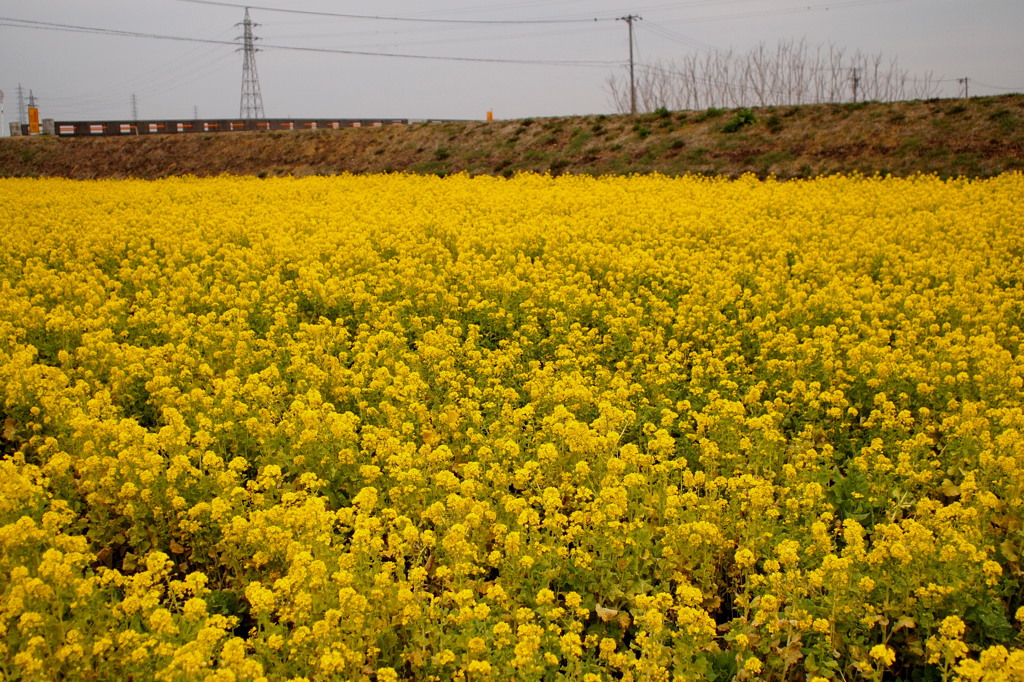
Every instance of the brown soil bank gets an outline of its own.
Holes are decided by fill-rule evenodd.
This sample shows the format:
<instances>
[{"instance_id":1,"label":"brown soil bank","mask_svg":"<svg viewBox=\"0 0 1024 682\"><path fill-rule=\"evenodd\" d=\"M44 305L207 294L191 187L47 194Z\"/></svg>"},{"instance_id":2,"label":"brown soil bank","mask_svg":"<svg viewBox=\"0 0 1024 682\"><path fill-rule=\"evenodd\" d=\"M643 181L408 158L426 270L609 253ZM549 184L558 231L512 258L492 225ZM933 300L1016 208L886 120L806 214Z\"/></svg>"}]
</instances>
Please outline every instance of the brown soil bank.
<instances>
[{"instance_id":1,"label":"brown soil bank","mask_svg":"<svg viewBox=\"0 0 1024 682\"><path fill-rule=\"evenodd\" d=\"M988 176L1024 168L1024 94L954 100L767 107L750 110L664 111L643 115L606 115L483 122L436 123L333 131L190 134L107 138L20 137L0 139L0 176L57 176L80 179L137 177L156 178L173 175L296 175L409 171L436 174L458 173L509 175L519 171L602 174L644 173L774 174L782 178L853 172L907 175L920 172L951 176Z\"/></svg>"}]
</instances>

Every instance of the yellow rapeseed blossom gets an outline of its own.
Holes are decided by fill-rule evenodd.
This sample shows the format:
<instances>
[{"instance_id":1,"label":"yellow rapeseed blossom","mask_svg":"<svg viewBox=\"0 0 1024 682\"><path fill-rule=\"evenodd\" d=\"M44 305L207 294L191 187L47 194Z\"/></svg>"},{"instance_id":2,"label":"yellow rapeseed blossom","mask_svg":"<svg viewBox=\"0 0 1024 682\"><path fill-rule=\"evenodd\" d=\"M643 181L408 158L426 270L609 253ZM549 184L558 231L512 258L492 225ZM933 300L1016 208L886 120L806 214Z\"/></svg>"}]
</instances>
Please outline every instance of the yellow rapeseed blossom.
<instances>
[{"instance_id":1,"label":"yellow rapeseed blossom","mask_svg":"<svg viewBox=\"0 0 1024 682\"><path fill-rule=\"evenodd\" d=\"M982 179L826 177L800 181L683 177L448 177L172 178L156 182L0 179L0 679L212 680L331 679L876 679L885 675L966 680L1019 680L1024 659L1017 602L1024 502L1024 175Z\"/></svg>"}]
</instances>

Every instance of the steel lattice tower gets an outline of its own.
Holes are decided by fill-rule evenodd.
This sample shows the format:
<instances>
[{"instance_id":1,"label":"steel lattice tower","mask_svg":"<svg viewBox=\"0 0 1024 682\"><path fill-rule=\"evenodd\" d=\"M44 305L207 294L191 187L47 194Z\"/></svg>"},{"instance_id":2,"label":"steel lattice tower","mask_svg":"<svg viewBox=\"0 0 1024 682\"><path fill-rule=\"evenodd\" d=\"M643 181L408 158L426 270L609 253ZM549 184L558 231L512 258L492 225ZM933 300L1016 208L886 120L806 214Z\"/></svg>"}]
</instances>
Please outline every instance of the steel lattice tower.
<instances>
[{"instance_id":1,"label":"steel lattice tower","mask_svg":"<svg viewBox=\"0 0 1024 682\"><path fill-rule=\"evenodd\" d=\"M255 60L256 49L254 44L256 39L253 35L253 28L259 25L251 21L249 15L249 8L246 8L244 20L239 24L243 29L243 33L238 39L242 40L243 64L243 73L240 109L240 117L245 119L264 118L264 111L261 92Z\"/></svg>"}]
</instances>

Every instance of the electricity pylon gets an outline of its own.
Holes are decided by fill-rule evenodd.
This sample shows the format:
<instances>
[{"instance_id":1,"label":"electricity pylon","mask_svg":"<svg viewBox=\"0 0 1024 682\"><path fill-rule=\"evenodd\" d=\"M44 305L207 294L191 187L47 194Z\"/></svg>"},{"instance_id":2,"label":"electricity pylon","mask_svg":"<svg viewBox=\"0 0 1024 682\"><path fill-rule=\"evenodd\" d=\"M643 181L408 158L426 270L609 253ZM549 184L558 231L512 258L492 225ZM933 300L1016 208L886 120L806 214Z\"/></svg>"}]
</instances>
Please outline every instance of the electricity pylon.
<instances>
[{"instance_id":1,"label":"electricity pylon","mask_svg":"<svg viewBox=\"0 0 1024 682\"><path fill-rule=\"evenodd\" d=\"M243 41L242 46L239 50L243 52L243 73L240 109L240 117L246 119L265 118L262 98L255 60L256 49L254 44L256 39L253 35L253 28L258 25L251 21L249 14L249 8L246 8L244 20L235 26L243 27L243 32L239 39Z\"/></svg>"}]
</instances>

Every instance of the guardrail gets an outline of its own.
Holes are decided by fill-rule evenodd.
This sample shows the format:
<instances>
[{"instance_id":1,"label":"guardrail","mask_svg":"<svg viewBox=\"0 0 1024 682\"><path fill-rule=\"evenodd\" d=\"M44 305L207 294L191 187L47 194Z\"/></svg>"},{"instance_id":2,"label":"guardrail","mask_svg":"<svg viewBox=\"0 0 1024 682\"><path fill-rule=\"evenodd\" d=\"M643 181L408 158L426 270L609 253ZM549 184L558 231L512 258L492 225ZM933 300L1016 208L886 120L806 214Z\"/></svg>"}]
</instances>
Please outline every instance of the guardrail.
<instances>
[{"instance_id":1,"label":"guardrail","mask_svg":"<svg viewBox=\"0 0 1024 682\"><path fill-rule=\"evenodd\" d=\"M404 125L429 121L422 119L344 119L339 118L289 119L176 119L154 120L62 121L44 120L43 132L63 137L81 137L169 134L235 132L246 131L272 131L334 129ZM20 134L29 135L28 125L21 125ZM12 128L12 134L18 135L16 123Z\"/></svg>"}]
</instances>

